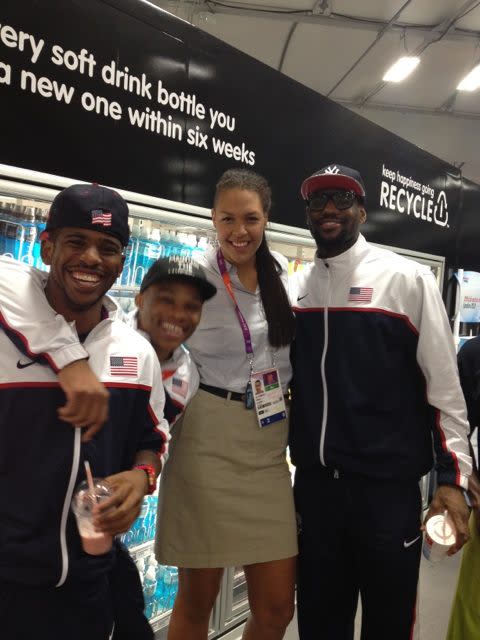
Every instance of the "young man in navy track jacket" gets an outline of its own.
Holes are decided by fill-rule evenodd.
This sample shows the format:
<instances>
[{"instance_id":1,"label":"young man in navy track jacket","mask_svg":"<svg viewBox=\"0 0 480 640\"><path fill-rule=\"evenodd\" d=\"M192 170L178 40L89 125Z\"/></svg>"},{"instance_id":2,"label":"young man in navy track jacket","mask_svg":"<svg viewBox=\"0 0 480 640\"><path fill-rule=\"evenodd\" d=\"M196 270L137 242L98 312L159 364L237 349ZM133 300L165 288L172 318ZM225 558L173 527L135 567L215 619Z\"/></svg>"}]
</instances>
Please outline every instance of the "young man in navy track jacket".
<instances>
[{"instance_id":1,"label":"young man in navy track jacket","mask_svg":"<svg viewBox=\"0 0 480 640\"><path fill-rule=\"evenodd\" d=\"M295 495L299 526L298 619L301 640L353 640L355 614L359 593L362 600L362 640L410 640L414 624L419 563L422 542L419 480L433 465L432 441L439 485L432 502L429 515L447 510L455 525L457 541L453 551L457 551L468 537L468 509L463 495L471 471L465 406L459 383L452 337L438 287L429 268L367 243L359 231L366 218L364 184L358 171L332 164L303 181L301 192L306 203L307 223L318 247L314 263L299 274L296 307L297 327L292 356L294 370L290 444L292 460L296 466Z\"/></svg>"},{"instance_id":2,"label":"young man in navy track jacket","mask_svg":"<svg viewBox=\"0 0 480 640\"><path fill-rule=\"evenodd\" d=\"M152 265L143 280L136 301L137 308L124 319L127 324L151 342L160 363L165 396L164 414L171 428L181 416L186 405L198 389L199 375L189 353L182 344L192 335L200 320L204 301L216 294L216 287L207 281L204 271L194 261L180 257L160 259ZM13 284L28 280L31 297L35 301L36 315L30 319L32 324L36 320L42 328L42 336L31 336L36 343L39 339L48 345L48 352L56 355L61 352L63 369L59 374L60 379L66 369L73 368L68 374L68 384L76 389L87 388L82 380L84 372L82 367L77 371L74 365L82 363L75 358L85 357L76 332L63 320L59 320L52 309L45 304L41 290L42 272L29 269L17 263L0 259L0 266L11 276L0 278L0 309L16 328L20 327L25 334L31 334L31 327L24 316L20 318L16 308L17 293ZM113 640L148 640L153 638L153 633L143 614L144 604L142 590L136 567L126 550L119 544L116 562L109 575L114 605L115 625ZM87 382L93 381L92 393L95 389L95 378L86 365ZM99 405L98 401L95 410L98 414Z\"/></svg>"},{"instance_id":3,"label":"young man in navy track jacket","mask_svg":"<svg viewBox=\"0 0 480 640\"><path fill-rule=\"evenodd\" d=\"M57 371L65 364L61 351L55 354L33 347L34 343L42 344L42 325L30 325L31 342L10 321L15 314L1 313L0 432L0 625L4 638L23 640L33 636L43 640L77 639L108 640L113 630L112 596L108 576L116 560L116 545L104 556L91 556L83 552L70 504L74 489L84 477L84 459L89 461L95 475L106 478L114 493L101 507L96 523L99 530L113 535L125 531L137 516L143 495L153 488L167 447L169 426L163 417L164 395L158 362L153 349L143 338L116 319L118 308L105 294L123 269L123 249L128 242L128 206L117 193L96 185L74 185L60 192L53 202L42 245L42 257L51 272L42 276L45 296L52 308L75 326L77 338L92 370L108 390L109 414L102 430L93 435L92 424L104 422L105 410L82 414L81 403L73 407L57 381ZM21 305L16 310L17 317L32 315L29 285L16 283ZM75 415L74 428L67 423ZM86 427L83 439L80 427Z\"/></svg>"}]
</instances>

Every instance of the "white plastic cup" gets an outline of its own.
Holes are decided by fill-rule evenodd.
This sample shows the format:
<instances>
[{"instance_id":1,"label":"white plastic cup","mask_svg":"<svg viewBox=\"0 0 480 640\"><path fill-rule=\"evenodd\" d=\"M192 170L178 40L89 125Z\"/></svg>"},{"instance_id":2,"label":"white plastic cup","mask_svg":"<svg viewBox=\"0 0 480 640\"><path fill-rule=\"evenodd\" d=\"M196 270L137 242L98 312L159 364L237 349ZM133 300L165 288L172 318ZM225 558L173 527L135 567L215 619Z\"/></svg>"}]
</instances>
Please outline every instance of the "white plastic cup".
<instances>
[{"instance_id":1,"label":"white plastic cup","mask_svg":"<svg viewBox=\"0 0 480 640\"><path fill-rule=\"evenodd\" d=\"M441 514L431 517L426 523L426 531L423 546L423 554L425 558L432 562L437 562L445 558L449 550L454 544L456 540L453 524L447 515Z\"/></svg>"},{"instance_id":2,"label":"white plastic cup","mask_svg":"<svg viewBox=\"0 0 480 640\"><path fill-rule=\"evenodd\" d=\"M87 554L96 556L107 553L112 548L113 537L109 534L96 531L93 525L93 519L96 511L95 507L102 501L109 497L111 494L110 488L102 479L94 478L94 496L92 493L87 482L83 481L77 488L73 497L72 504L72 509L76 517L77 525L81 539L83 549Z\"/></svg>"}]
</instances>

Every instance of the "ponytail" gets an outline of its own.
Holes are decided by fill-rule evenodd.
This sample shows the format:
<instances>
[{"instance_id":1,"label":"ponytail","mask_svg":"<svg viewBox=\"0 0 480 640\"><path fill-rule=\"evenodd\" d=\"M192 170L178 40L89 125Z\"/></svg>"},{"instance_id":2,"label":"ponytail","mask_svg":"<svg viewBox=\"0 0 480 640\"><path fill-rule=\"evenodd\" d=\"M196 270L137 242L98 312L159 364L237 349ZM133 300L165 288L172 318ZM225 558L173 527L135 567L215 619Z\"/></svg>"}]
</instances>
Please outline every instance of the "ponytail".
<instances>
[{"instance_id":1,"label":"ponytail","mask_svg":"<svg viewBox=\"0 0 480 640\"><path fill-rule=\"evenodd\" d=\"M269 250L266 239L265 234L256 254L256 261L257 275L260 291L261 299L268 325L268 336L270 345L275 348L289 345L293 340L295 321L288 296L280 276L281 267Z\"/></svg>"}]
</instances>

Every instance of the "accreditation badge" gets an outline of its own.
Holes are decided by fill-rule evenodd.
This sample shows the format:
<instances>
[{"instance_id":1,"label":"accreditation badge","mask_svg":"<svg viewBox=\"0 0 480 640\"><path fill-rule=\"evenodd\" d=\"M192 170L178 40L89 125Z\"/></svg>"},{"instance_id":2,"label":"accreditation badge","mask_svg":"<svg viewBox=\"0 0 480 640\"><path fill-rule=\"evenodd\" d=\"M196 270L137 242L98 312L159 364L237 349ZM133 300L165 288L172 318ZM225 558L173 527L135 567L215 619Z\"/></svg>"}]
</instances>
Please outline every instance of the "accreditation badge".
<instances>
[{"instance_id":1,"label":"accreditation badge","mask_svg":"<svg viewBox=\"0 0 480 640\"><path fill-rule=\"evenodd\" d=\"M251 376L251 384L259 426L262 428L270 425L276 422L286 419L286 408L278 369L272 368L257 372L253 372Z\"/></svg>"}]
</instances>

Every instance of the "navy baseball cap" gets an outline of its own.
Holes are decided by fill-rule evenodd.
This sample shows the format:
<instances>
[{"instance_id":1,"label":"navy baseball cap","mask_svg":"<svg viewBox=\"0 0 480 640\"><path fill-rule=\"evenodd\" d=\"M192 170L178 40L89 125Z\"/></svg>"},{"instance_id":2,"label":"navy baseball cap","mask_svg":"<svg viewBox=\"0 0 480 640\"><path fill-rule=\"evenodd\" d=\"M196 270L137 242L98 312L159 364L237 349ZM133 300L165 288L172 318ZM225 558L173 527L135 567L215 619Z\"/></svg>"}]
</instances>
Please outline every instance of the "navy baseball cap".
<instances>
[{"instance_id":1,"label":"navy baseball cap","mask_svg":"<svg viewBox=\"0 0 480 640\"><path fill-rule=\"evenodd\" d=\"M204 271L201 266L189 257L176 256L172 256L167 258L161 258L154 262L145 275L140 286L140 292L143 293L147 288L153 284L170 280L177 280L189 283L196 287L200 293L204 301L213 297L216 293L217 289L213 284L208 281Z\"/></svg>"},{"instance_id":2,"label":"navy baseball cap","mask_svg":"<svg viewBox=\"0 0 480 640\"><path fill-rule=\"evenodd\" d=\"M301 186L301 195L304 200L308 200L313 193L320 190L333 188L353 191L359 198L366 199L366 192L363 180L359 172L351 168L341 165L331 164L319 170L311 176L304 180Z\"/></svg>"},{"instance_id":3,"label":"navy baseball cap","mask_svg":"<svg viewBox=\"0 0 480 640\"><path fill-rule=\"evenodd\" d=\"M96 184L74 184L64 189L57 194L52 203L46 225L45 232L66 227L76 227L101 232L114 236L119 239L123 246L128 245L129 237L128 216L129 212L127 203L116 191Z\"/></svg>"}]
</instances>

